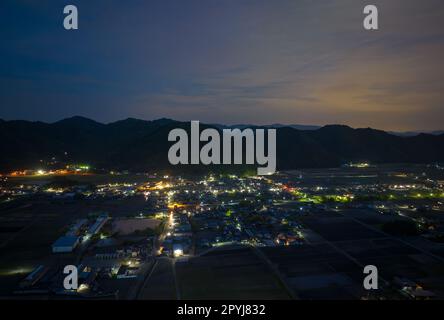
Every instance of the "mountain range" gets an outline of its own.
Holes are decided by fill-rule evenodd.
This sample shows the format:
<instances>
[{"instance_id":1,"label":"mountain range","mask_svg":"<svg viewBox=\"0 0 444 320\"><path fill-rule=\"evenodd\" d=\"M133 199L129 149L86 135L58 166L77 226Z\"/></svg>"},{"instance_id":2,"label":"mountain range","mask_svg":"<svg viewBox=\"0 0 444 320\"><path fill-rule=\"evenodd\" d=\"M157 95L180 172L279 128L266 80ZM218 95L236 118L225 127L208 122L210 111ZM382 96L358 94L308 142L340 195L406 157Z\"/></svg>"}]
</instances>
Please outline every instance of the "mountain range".
<instances>
[{"instance_id":1,"label":"mountain range","mask_svg":"<svg viewBox=\"0 0 444 320\"><path fill-rule=\"evenodd\" d=\"M289 127L300 130L316 130L322 128L322 126L316 125L311 125L289 124L284 124L277 123L269 125L263 125L260 127L267 128L276 128ZM416 136L422 133L427 134L435 135L439 135L444 134L444 130L435 130L433 131L388 131L388 133L399 136ZM246 124L225 125L219 124L210 124L213 126L220 129L227 128L237 128L241 129L254 127L258 125Z\"/></svg>"},{"instance_id":2,"label":"mountain range","mask_svg":"<svg viewBox=\"0 0 444 320\"><path fill-rule=\"evenodd\" d=\"M11 121L0 120L0 133L1 137L0 152L0 172L28 168L36 168L41 162L46 163L53 158L61 161L79 163L87 163L97 168L138 171L147 171L155 169L171 169L167 156L172 142L168 142L168 133L175 128L183 128L189 131L190 123L166 119L148 121L131 118L107 124L100 123L83 117L73 117L53 123L35 122L17 120ZM328 125L323 127L299 129L292 126L272 125L277 131L277 165L279 170L305 168L336 167L348 162L357 161L368 161L372 163L427 163L444 161L444 134L420 134L413 136L401 136L375 129L355 129L342 125ZM213 127L220 130L225 126L201 124L200 128Z\"/></svg>"}]
</instances>

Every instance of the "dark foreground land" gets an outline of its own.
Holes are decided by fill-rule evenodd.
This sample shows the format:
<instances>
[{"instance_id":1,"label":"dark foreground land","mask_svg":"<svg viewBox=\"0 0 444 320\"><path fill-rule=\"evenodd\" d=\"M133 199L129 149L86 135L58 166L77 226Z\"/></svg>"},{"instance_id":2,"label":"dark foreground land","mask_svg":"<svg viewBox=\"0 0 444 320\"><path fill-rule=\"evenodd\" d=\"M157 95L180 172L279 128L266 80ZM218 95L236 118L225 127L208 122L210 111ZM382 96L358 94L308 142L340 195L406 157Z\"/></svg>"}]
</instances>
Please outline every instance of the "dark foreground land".
<instances>
[{"instance_id":1,"label":"dark foreground land","mask_svg":"<svg viewBox=\"0 0 444 320\"><path fill-rule=\"evenodd\" d=\"M61 295L54 289L61 280L60 270L67 264L84 265L104 270L108 260L97 260L99 254L144 247L137 261L140 265L134 277L107 277L102 271L94 284L98 293L89 297L104 299L241 299L420 299L444 299L444 244L442 238L444 216L442 193L443 173L427 167L402 167L383 168L311 170L284 173L269 180L221 179L208 178L203 182L178 180L167 185L164 180L162 186L149 193L140 190L141 177L119 176L119 180L97 188L85 197L73 198L37 191L0 202L0 298L66 299L86 297ZM124 237L110 232L82 245L71 253L53 254L50 247L57 238L66 233L69 226L79 219L91 219L91 212L106 212L110 219L109 225L129 218L152 219L159 211L176 220L176 225L161 220L166 226L156 234L139 233ZM19 283L39 264L50 268L43 284L26 292L20 292ZM363 270L366 265L378 266L380 289L370 292L363 288ZM393 233L386 225L395 222L412 223L418 227L414 234ZM191 244L189 250L177 257L167 243ZM45 185L33 179L20 178L16 184ZM200 205L192 205L191 190L200 200ZM174 207L179 200L188 204L182 210ZM100 176L98 186L107 183L107 177ZM94 176L88 176L88 183L94 182ZM252 197L259 193L265 194L262 198ZM12 188L10 180L3 188ZM287 242L279 242L284 233ZM183 228L188 222L192 228ZM371 200L367 193L375 194ZM329 197L336 200L324 201Z\"/></svg>"}]
</instances>

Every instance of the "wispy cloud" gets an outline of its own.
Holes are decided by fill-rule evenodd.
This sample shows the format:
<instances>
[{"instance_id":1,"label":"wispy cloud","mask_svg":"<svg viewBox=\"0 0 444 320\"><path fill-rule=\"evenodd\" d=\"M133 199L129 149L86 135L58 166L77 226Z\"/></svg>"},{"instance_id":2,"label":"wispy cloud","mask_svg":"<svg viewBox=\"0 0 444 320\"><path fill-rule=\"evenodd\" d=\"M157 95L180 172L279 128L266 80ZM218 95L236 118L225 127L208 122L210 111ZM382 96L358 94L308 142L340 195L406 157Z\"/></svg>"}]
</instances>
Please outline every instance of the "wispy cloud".
<instances>
[{"instance_id":1,"label":"wispy cloud","mask_svg":"<svg viewBox=\"0 0 444 320\"><path fill-rule=\"evenodd\" d=\"M180 1L175 0L122 2L114 1L76 1L81 9L81 31L77 34L68 34L57 29L53 20L60 15L52 2L43 1L38 10L39 23L37 28L22 27L9 17L10 28L2 31L5 36L2 67L2 83L9 85L0 90L0 101L5 107L0 115L8 118L21 117L34 108L44 106L38 117L45 119L76 113L108 121L130 116L144 118L169 117L186 120L193 119L211 122L238 123L297 123L316 124L343 123L359 127L373 127L393 130L442 129L443 101L444 11L444 2L437 0L374 0L380 11L380 31L366 32L362 26L364 0L312 1L277 0L209 1L200 0ZM19 6L7 0L7 9L14 10L15 20L19 18ZM32 24L32 11L24 10ZM21 8L29 8L27 2L21 2ZM27 93L18 98L20 92Z\"/></svg>"}]
</instances>

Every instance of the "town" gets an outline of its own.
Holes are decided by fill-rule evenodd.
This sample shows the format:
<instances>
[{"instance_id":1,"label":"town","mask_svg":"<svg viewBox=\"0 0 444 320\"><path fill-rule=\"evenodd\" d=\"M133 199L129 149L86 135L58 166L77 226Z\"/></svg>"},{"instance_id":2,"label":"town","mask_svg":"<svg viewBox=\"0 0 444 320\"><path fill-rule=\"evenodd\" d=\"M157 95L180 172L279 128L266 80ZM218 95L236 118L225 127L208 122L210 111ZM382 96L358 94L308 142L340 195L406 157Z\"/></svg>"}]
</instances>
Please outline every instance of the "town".
<instances>
[{"instance_id":1,"label":"town","mask_svg":"<svg viewBox=\"0 0 444 320\"><path fill-rule=\"evenodd\" d=\"M312 169L280 172L267 176L211 173L201 176L181 176L156 173L105 172L97 173L90 165L71 165L61 169L36 169L8 173L1 176L0 199L0 268L1 296L18 298L43 297L54 299L255 299L342 299L431 299L444 297L444 169L438 165L374 165L367 163L351 163L335 169ZM362 287L364 265L376 265L380 272L380 288L372 293ZM77 290L66 290L63 286L63 267L74 264L79 269L79 286Z\"/></svg>"}]
</instances>

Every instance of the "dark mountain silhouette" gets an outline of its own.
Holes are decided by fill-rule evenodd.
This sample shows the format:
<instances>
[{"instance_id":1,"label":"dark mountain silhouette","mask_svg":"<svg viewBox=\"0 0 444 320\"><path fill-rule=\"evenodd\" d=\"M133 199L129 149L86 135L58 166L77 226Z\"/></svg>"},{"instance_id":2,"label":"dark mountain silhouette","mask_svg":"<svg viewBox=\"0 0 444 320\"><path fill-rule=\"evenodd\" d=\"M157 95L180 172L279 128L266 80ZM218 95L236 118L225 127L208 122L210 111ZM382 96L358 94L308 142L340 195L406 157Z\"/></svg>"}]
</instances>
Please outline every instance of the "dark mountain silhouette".
<instances>
[{"instance_id":1,"label":"dark mountain silhouette","mask_svg":"<svg viewBox=\"0 0 444 320\"><path fill-rule=\"evenodd\" d=\"M289 124L284 124L277 123L269 125L263 125L260 127L267 128L276 128L274 129L285 127L289 127L300 130L316 130L322 128L322 126L316 125L311 125ZM400 136L416 136L422 133L434 135L439 135L444 134L444 131L440 130L435 131L388 131L389 134ZM258 125L246 124L225 125L221 124L210 124L213 126L220 129L229 128L237 128L241 129L254 127Z\"/></svg>"},{"instance_id":2,"label":"dark mountain silhouette","mask_svg":"<svg viewBox=\"0 0 444 320\"><path fill-rule=\"evenodd\" d=\"M440 130L436 131L412 131L394 132L389 132L389 133L400 136L416 136L422 133L434 135L440 135L444 134L444 131Z\"/></svg>"},{"instance_id":3,"label":"dark mountain silhouette","mask_svg":"<svg viewBox=\"0 0 444 320\"><path fill-rule=\"evenodd\" d=\"M189 123L165 119L146 121L131 118L108 124L104 124L82 117L74 117L50 124L41 122L17 121L0 121L0 133L2 141L0 145L0 172L26 168L35 168L53 158L66 162L88 163L97 168L114 169L125 169L135 171L170 168L167 156L171 143L167 138L170 130L180 127L189 131ZM427 163L444 161L444 135L420 134L416 136L404 137L373 129L356 129L339 125L330 125L314 130L299 130L292 127L281 126L277 127L277 159L278 169L335 167L351 161L369 161L373 163ZM216 126L201 124L201 129Z\"/></svg>"},{"instance_id":4,"label":"dark mountain silhouette","mask_svg":"<svg viewBox=\"0 0 444 320\"><path fill-rule=\"evenodd\" d=\"M316 130L321 128L322 126L311 125L307 125L291 124L288 125L276 123L275 124L267 125L263 125L260 127L267 128L276 128L274 129L285 127L289 127L300 130ZM258 125L246 124L225 125L219 124L212 124L210 125L220 129L229 128L237 128L241 129L254 127Z\"/></svg>"}]
</instances>

